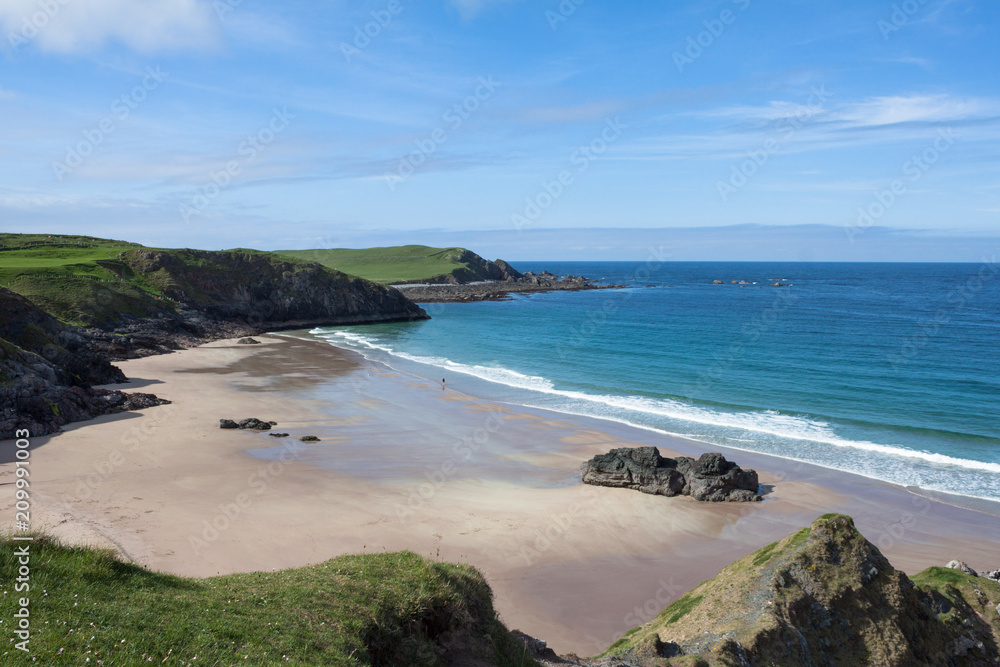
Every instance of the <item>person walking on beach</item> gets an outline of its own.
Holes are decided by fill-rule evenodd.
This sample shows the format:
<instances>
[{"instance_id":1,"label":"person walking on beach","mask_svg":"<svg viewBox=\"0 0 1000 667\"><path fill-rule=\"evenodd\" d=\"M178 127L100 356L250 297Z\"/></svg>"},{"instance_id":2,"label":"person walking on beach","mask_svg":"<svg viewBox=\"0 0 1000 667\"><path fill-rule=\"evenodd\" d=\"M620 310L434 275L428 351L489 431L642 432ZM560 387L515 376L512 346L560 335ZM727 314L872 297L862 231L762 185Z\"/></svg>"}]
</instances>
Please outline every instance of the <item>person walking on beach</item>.
<instances>
[{"instance_id":1,"label":"person walking on beach","mask_svg":"<svg viewBox=\"0 0 1000 667\"><path fill-rule=\"evenodd\" d=\"M446 390L445 389L445 380L446 379L442 378L441 383L442 387L442 391Z\"/></svg>"}]
</instances>

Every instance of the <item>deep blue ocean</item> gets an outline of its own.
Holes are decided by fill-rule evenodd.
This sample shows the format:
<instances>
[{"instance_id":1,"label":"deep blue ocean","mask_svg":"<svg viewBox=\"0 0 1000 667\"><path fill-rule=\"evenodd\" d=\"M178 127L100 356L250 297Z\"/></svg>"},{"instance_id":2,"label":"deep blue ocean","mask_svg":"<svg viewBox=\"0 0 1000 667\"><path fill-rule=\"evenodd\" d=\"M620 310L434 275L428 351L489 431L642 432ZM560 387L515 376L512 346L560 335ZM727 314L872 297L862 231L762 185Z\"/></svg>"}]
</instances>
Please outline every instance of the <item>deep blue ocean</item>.
<instances>
[{"instance_id":1,"label":"deep blue ocean","mask_svg":"<svg viewBox=\"0 0 1000 667\"><path fill-rule=\"evenodd\" d=\"M517 269L579 275L631 288L516 296L512 301L424 305L434 319L422 322L318 329L313 332L336 345L358 351L369 358L430 379L446 378L449 387L488 399L613 420L740 449L764 452L903 485L1000 501L1000 263L977 264L735 263L667 262L512 263Z\"/></svg>"}]
</instances>

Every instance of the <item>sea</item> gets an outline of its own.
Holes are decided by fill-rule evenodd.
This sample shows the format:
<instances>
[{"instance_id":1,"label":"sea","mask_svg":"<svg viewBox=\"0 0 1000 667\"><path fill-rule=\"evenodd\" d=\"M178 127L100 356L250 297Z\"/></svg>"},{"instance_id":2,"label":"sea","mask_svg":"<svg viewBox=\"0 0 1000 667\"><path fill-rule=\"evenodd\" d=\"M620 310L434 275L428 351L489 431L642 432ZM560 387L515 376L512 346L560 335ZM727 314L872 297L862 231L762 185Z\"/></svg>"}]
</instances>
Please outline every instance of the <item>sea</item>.
<instances>
[{"instance_id":1,"label":"sea","mask_svg":"<svg viewBox=\"0 0 1000 667\"><path fill-rule=\"evenodd\" d=\"M518 270L582 276L621 288L516 295L507 301L423 305L432 318L426 321L315 329L312 334L336 346L356 351L368 358L485 399L610 420L736 449L765 453L901 485L972 498L1000 501L1000 264L988 259L979 264L651 262L513 262Z\"/></svg>"}]
</instances>

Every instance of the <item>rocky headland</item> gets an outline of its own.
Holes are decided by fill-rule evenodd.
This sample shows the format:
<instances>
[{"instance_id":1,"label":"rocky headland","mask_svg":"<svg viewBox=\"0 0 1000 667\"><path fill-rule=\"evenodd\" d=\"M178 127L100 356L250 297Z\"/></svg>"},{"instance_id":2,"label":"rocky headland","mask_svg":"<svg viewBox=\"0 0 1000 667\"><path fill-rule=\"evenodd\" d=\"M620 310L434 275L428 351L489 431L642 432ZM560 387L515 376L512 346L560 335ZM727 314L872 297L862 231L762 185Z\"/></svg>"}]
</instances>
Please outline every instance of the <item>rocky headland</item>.
<instances>
[{"instance_id":1,"label":"rocky headland","mask_svg":"<svg viewBox=\"0 0 1000 667\"><path fill-rule=\"evenodd\" d=\"M662 456L656 447L614 448L609 453L596 456L581 465L582 480L585 484L632 489L645 493L670 497L684 495L701 501L720 502L751 502L760 500L758 476L755 470L744 469L717 453L705 453L698 460L688 457L667 458Z\"/></svg>"},{"instance_id":2,"label":"rocky headland","mask_svg":"<svg viewBox=\"0 0 1000 667\"><path fill-rule=\"evenodd\" d=\"M503 276L474 282L462 283L447 281L438 283L404 284L394 285L410 299L419 303L489 301L506 300L512 298L510 294L519 293L562 291L576 291L620 288L624 286L599 284L582 276L559 276L546 271L537 274L532 272L519 273L503 261L504 268Z\"/></svg>"},{"instance_id":3,"label":"rocky headland","mask_svg":"<svg viewBox=\"0 0 1000 667\"><path fill-rule=\"evenodd\" d=\"M112 361L165 353L219 339L244 337L271 331L334 325L427 319L426 312L395 289L309 262L252 250L211 251L150 249L139 245L92 238L4 234L0 248L0 267L5 271L10 289L0 287L0 440L12 438L17 429L27 429L34 437L55 432L66 423L91 419L102 414L163 404L153 395L102 390L95 386L128 381ZM35 270L39 256L49 265Z\"/></svg>"}]
</instances>

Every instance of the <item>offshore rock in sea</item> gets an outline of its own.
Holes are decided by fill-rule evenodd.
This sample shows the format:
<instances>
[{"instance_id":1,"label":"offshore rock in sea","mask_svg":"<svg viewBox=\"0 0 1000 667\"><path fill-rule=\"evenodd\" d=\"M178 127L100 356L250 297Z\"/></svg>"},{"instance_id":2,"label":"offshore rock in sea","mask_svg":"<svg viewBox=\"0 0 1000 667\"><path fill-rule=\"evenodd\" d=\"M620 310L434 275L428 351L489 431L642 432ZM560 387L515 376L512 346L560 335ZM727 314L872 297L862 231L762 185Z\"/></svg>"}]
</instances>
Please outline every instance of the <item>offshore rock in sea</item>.
<instances>
[{"instance_id":1,"label":"offshore rock in sea","mask_svg":"<svg viewBox=\"0 0 1000 667\"><path fill-rule=\"evenodd\" d=\"M587 484L634 489L646 493L666 496L689 495L697 500L708 501L752 502L760 500L758 476L755 470L744 469L717 453L706 453L697 460L689 457L663 458L656 447L646 447L613 449L609 453L596 456L581 466L583 482Z\"/></svg>"}]
</instances>

